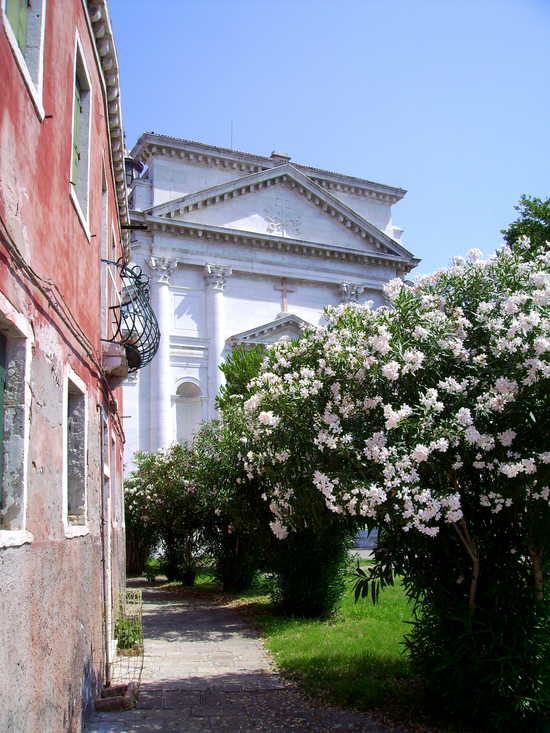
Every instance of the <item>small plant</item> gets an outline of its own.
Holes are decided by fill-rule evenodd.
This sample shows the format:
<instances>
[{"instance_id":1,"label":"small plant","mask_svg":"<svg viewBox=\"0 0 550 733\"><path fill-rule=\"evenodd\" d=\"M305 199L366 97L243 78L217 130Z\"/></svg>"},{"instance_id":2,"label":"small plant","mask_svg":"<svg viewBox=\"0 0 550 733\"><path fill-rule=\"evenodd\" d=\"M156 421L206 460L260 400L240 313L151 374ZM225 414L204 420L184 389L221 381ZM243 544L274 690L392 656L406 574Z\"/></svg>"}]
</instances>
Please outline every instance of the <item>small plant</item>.
<instances>
[{"instance_id":1,"label":"small plant","mask_svg":"<svg viewBox=\"0 0 550 733\"><path fill-rule=\"evenodd\" d=\"M118 618L115 623L114 635L118 642L118 649L123 651L130 650L141 650L143 642L143 631L141 617L138 615L130 615L126 613L123 605L121 604Z\"/></svg>"}]
</instances>

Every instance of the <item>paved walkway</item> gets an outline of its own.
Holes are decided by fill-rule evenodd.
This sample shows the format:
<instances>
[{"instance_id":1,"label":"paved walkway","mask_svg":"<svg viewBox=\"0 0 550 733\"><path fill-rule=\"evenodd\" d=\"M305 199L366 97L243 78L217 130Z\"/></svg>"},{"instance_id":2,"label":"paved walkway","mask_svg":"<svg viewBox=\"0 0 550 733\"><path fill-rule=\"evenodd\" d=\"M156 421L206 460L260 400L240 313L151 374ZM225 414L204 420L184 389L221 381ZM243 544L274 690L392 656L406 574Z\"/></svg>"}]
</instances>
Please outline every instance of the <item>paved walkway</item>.
<instances>
[{"instance_id":1,"label":"paved walkway","mask_svg":"<svg viewBox=\"0 0 550 733\"><path fill-rule=\"evenodd\" d=\"M322 707L283 682L271 665L270 658L256 634L237 611L218 605L201 596L186 596L144 587L145 664L138 707L129 711L96 714L85 730L91 733L150 733L157 732L200 733L229 731L282 733L287 731L316 732L349 731L367 733L387 733L387 730L363 714Z\"/></svg>"}]
</instances>

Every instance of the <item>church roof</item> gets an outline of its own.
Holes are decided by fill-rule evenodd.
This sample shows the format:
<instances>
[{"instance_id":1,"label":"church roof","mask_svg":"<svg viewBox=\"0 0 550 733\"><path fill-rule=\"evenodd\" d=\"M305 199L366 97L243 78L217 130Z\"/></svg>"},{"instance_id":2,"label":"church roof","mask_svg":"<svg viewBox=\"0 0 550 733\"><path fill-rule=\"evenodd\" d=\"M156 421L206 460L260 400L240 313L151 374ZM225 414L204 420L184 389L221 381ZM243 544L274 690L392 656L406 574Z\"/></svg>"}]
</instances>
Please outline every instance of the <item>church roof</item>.
<instances>
[{"instance_id":1,"label":"church roof","mask_svg":"<svg viewBox=\"0 0 550 733\"><path fill-rule=\"evenodd\" d=\"M171 219L189 211L207 206L214 206L227 198L251 193L262 187L280 183L289 185L329 215L333 216L341 225L369 243L382 253L392 255L412 261L416 264L413 254L396 241L307 176L290 163L283 163L272 168L242 176L208 188L182 196L147 209L144 213L156 217L166 217Z\"/></svg>"},{"instance_id":2,"label":"church roof","mask_svg":"<svg viewBox=\"0 0 550 733\"><path fill-rule=\"evenodd\" d=\"M132 157L144 161L151 155L156 153L179 156L204 164L212 162L244 172L256 172L269 169L279 165L281 161L281 155L264 156L156 133L147 131L141 135L131 152ZM331 188L388 202L392 204L402 199L406 193L405 189L376 182L361 178L293 162L294 167L315 181L324 188Z\"/></svg>"},{"instance_id":3,"label":"church roof","mask_svg":"<svg viewBox=\"0 0 550 733\"><path fill-rule=\"evenodd\" d=\"M276 319L270 322L231 336L227 340L231 345L244 344L253 344L268 343L267 339L290 329L295 329L298 334L311 324L299 317L291 313L281 313Z\"/></svg>"}]
</instances>

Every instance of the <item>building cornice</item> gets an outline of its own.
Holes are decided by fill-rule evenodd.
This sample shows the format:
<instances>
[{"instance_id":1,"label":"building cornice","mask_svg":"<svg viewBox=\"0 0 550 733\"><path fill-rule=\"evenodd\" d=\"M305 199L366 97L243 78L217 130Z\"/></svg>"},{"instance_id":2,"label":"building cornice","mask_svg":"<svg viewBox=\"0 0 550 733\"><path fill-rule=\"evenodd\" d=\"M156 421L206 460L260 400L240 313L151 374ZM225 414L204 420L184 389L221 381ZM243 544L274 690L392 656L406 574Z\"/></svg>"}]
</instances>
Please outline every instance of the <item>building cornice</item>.
<instances>
[{"instance_id":1,"label":"building cornice","mask_svg":"<svg viewBox=\"0 0 550 733\"><path fill-rule=\"evenodd\" d=\"M277 185L283 184L292 189L326 214L333 217L343 226L383 253L398 255L407 258L413 257L409 251L348 206L303 174L292 165L287 163L268 170L251 174L235 179L189 194L150 208L145 212L156 216L175 217L231 199Z\"/></svg>"},{"instance_id":2,"label":"building cornice","mask_svg":"<svg viewBox=\"0 0 550 733\"><path fill-rule=\"evenodd\" d=\"M391 267L404 275L417 265L420 260L382 253L371 253L346 247L339 247L291 238L282 238L267 234L261 234L211 225L200 224L161 217L155 217L139 211L130 211L131 221L137 224L145 224L148 231L154 233L162 233L220 243L232 243L260 249L268 249L327 259L338 260Z\"/></svg>"},{"instance_id":3,"label":"building cornice","mask_svg":"<svg viewBox=\"0 0 550 733\"><path fill-rule=\"evenodd\" d=\"M99 56L106 92L106 109L110 142L110 148L114 175L119 216L121 224L129 224L129 214L125 173L125 153L120 91L119 67L108 8L106 0L87 0L87 9L93 32L96 49ZM128 238L124 237L125 255L129 254Z\"/></svg>"},{"instance_id":4,"label":"building cornice","mask_svg":"<svg viewBox=\"0 0 550 733\"><path fill-rule=\"evenodd\" d=\"M196 164L233 170L244 174L258 172L272 168L280 164L280 160L262 156L154 133L143 133L130 153L133 157L145 163L154 155L161 155L188 160ZM404 189L356 177L325 170L296 163L292 165L313 180L322 187L393 204L402 199L406 193Z\"/></svg>"},{"instance_id":5,"label":"building cornice","mask_svg":"<svg viewBox=\"0 0 550 733\"><path fill-rule=\"evenodd\" d=\"M226 341L232 345L249 343L250 344L261 343L263 338L286 329L290 325L295 326L298 331L302 331L311 326L307 321L291 313L285 314L270 322L229 337Z\"/></svg>"}]
</instances>

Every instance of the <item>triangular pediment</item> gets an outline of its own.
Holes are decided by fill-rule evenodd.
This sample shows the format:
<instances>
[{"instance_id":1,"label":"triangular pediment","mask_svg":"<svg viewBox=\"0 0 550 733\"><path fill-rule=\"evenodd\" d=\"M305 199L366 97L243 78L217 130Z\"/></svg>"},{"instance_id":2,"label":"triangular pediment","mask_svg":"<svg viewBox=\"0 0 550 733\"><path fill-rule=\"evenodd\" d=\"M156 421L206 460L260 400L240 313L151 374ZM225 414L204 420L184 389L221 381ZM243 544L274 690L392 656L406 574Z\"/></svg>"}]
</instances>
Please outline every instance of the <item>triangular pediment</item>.
<instances>
[{"instance_id":1,"label":"triangular pediment","mask_svg":"<svg viewBox=\"0 0 550 733\"><path fill-rule=\"evenodd\" d=\"M293 314L289 314L281 313L277 319L249 330L233 335L228 339L228 343L232 346L249 344L250 345L275 343L284 339L292 339L299 338L306 327L312 325L303 319Z\"/></svg>"},{"instance_id":2,"label":"triangular pediment","mask_svg":"<svg viewBox=\"0 0 550 733\"><path fill-rule=\"evenodd\" d=\"M411 254L386 234L308 178L290 164L285 164L268 170L246 176L152 207L147 213L154 216L178 221L243 231L256 234L323 244L337 248L360 250L370 253L376 252L413 258Z\"/></svg>"}]
</instances>

